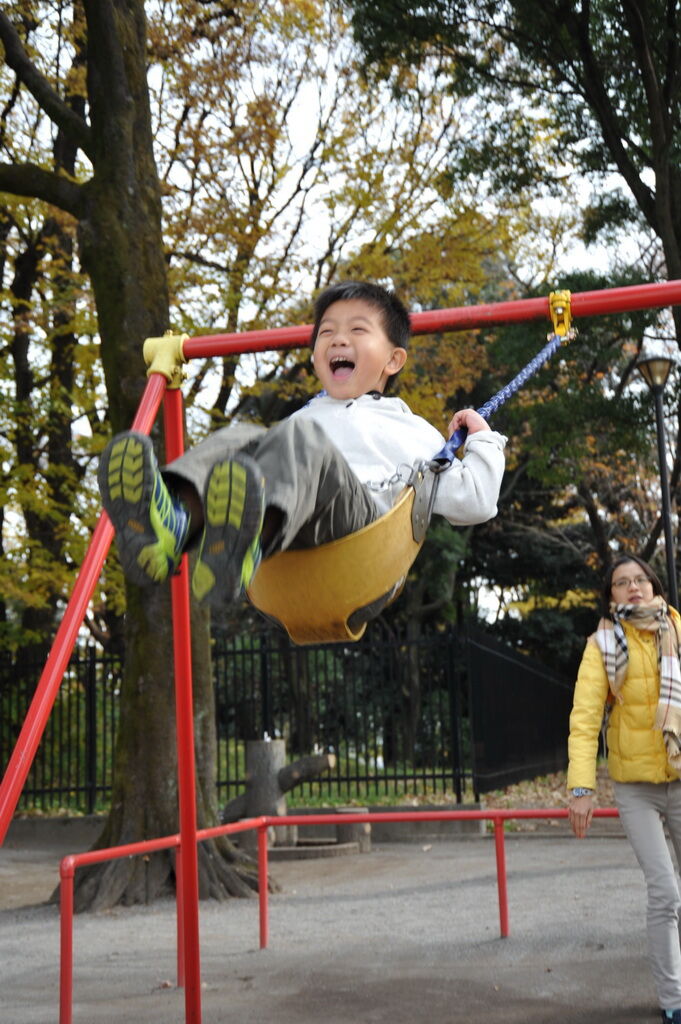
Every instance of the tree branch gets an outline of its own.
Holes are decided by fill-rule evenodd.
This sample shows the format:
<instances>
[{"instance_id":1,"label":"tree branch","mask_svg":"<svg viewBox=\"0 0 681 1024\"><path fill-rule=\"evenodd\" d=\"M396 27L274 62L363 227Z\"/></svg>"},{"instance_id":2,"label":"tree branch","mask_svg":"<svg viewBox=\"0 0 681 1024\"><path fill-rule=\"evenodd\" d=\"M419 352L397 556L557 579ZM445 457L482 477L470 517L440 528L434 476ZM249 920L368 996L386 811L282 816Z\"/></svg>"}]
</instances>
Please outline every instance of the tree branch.
<instances>
[{"instance_id":1,"label":"tree branch","mask_svg":"<svg viewBox=\"0 0 681 1024\"><path fill-rule=\"evenodd\" d=\"M625 127L618 116L605 84L602 71L591 43L588 6L586 12L578 17L572 14L566 20L566 27L572 36L581 65L582 73L574 69L586 100L600 125L604 141L643 214L653 230L657 231L657 220L654 194L651 188L646 185L634 163L630 158L623 140L628 137ZM639 150L640 156L644 156L643 151ZM647 162L651 159L648 153Z\"/></svg>"},{"instance_id":2,"label":"tree branch","mask_svg":"<svg viewBox=\"0 0 681 1024\"><path fill-rule=\"evenodd\" d=\"M220 818L222 824L229 824L236 821L246 816L247 810L247 796L246 791L243 791L225 805L221 813Z\"/></svg>"},{"instance_id":3,"label":"tree branch","mask_svg":"<svg viewBox=\"0 0 681 1024\"><path fill-rule=\"evenodd\" d=\"M588 518L594 537L595 547L602 565L607 566L611 559L611 554L605 527L595 502L586 482L582 480L577 487L577 492Z\"/></svg>"},{"instance_id":4,"label":"tree branch","mask_svg":"<svg viewBox=\"0 0 681 1024\"><path fill-rule=\"evenodd\" d=\"M87 154L91 156L91 134L85 121L63 101L29 58L18 34L12 23L4 13L0 12L0 40L4 47L6 64L15 72L17 79L24 84L44 112L52 121L59 128Z\"/></svg>"},{"instance_id":5,"label":"tree branch","mask_svg":"<svg viewBox=\"0 0 681 1024\"><path fill-rule=\"evenodd\" d=\"M285 794L295 786L318 777L322 772L333 770L336 764L336 756L332 753L324 753L305 756L281 768L277 774L277 781L281 794ZM253 785L250 779L245 790L227 803L221 813L221 821L224 825L246 817L249 812L249 784Z\"/></svg>"},{"instance_id":6,"label":"tree branch","mask_svg":"<svg viewBox=\"0 0 681 1024\"><path fill-rule=\"evenodd\" d=\"M56 173L45 170L32 163L24 164L0 164L0 192L6 192L14 195L30 197L42 200L78 218L80 216L84 186L79 185Z\"/></svg>"},{"instance_id":7,"label":"tree branch","mask_svg":"<svg viewBox=\"0 0 681 1024\"><path fill-rule=\"evenodd\" d=\"M336 764L336 755L331 753L309 755L299 759L281 768L278 773L277 778L282 793L286 793L296 785L317 778L322 772L333 770Z\"/></svg>"}]
</instances>

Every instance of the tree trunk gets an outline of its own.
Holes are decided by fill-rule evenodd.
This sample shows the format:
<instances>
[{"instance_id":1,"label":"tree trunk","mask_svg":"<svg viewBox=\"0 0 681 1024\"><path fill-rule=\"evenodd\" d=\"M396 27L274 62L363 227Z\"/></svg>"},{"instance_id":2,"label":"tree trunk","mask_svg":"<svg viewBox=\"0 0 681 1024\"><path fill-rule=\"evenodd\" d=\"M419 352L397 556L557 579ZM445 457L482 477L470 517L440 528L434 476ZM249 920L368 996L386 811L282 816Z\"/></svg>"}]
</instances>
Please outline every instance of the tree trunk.
<instances>
[{"instance_id":1,"label":"tree trunk","mask_svg":"<svg viewBox=\"0 0 681 1024\"><path fill-rule=\"evenodd\" d=\"M115 761L115 778L111 809L103 831L94 847L100 849L178 832L177 764L171 630L164 626L170 619L167 585L142 592L137 588L130 589L128 605L129 633ZM146 903L173 890L175 882L175 857L172 849L144 857L123 858L77 871L75 891L75 910L108 908L116 904ZM219 823L214 773L215 755L215 728L212 707L212 676L207 639L207 614L197 607L192 614L195 730L197 765L197 818L200 829ZM199 843L199 897L223 899L229 896L252 896L257 890L257 868L253 861L224 837Z\"/></svg>"},{"instance_id":2,"label":"tree trunk","mask_svg":"<svg viewBox=\"0 0 681 1024\"><path fill-rule=\"evenodd\" d=\"M146 74L146 27L142 0L85 0L88 29L88 88L93 144L93 177L88 184L79 229L82 260L91 278L96 300L111 422L114 432L130 426L146 381L141 347L146 337L161 335L168 325L169 303L162 234L160 190L153 156ZM173 648L169 585L127 589L126 653L111 812L96 846L100 848L176 833L178 827L177 759L175 735ZM168 891L174 884L174 856L166 851L147 858L120 859L77 872L76 903L77 910L148 901ZM218 824L214 780L215 724L207 615L193 611L194 702L196 718L198 828ZM227 839L199 844L199 888L201 896L251 895L257 888L256 866L238 853Z\"/></svg>"}]
</instances>

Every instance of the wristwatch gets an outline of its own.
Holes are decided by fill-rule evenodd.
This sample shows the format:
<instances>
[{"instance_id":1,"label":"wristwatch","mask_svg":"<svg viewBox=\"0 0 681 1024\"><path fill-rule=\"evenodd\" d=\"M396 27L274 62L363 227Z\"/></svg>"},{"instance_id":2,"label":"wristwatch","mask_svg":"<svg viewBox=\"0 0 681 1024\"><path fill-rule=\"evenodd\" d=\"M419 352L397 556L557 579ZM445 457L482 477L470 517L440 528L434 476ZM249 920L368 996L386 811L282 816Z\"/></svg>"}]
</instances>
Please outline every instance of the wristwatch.
<instances>
[{"instance_id":1,"label":"wristwatch","mask_svg":"<svg viewBox=\"0 0 681 1024\"><path fill-rule=\"evenodd\" d=\"M575 798L593 794L593 790L589 788L583 787L576 787L571 790L571 795Z\"/></svg>"}]
</instances>

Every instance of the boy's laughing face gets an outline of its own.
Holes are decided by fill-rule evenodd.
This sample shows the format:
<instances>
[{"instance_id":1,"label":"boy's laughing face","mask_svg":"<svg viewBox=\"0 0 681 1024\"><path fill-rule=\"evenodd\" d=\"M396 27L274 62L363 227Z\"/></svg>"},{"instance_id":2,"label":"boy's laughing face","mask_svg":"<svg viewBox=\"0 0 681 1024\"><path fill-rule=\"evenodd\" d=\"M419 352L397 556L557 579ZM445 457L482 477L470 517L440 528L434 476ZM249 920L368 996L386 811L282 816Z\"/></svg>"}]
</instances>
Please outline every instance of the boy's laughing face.
<instances>
[{"instance_id":1,"label":"boy's laughing face","mask_svg":"<svg viewBox=\"0 0 681 1024\"><path fill-rule=\"evenodd\" d=\"M387 379L401 369L406 360L406 349L393 346L385 331L381 310L362 299L339 300L328 307L320 323L313 353L314 368L319 381L330 396L337 399L355 399L373 390L383 392Z\"/></svg>"}]
</instances>

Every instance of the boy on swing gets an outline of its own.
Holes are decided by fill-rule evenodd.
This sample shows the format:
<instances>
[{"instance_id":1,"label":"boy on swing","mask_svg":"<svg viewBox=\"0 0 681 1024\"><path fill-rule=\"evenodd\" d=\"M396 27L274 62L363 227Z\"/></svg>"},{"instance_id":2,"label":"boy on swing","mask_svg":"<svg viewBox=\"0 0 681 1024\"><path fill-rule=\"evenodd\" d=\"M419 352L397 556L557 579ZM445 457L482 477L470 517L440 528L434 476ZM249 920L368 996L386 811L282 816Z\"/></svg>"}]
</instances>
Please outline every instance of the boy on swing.
<instances>
[{"instance_id":1,"label":"boy on swing","mask_svg":"<svg viewBox=\"0 0 681 1024\"><path fill-rule=\"evenodd\" d=\"M126 577L140 585L163 582L177 569L184 550L199 546L191 582L194 597L213 606L236 600L249 585L262 558L284 549L315 547L365 527L391 507L416 460L429 460L445 443L439 432L395 397L385 397L385 389L406 363L411 320L405 307L394 294L373 283L341 282L326 289L316 300L312 340L314 370L324 391L296 413L267 429L247 423L220 429L160 470L149 437L130 431L115 436L103 452L98 475L103 504L115 528L118 551ZM433 511L456 525L478 524L494 517L503 473L505 438L490 429L486 421L471 408L456 412L449 426L449 437L460 426L468 429L463 459L456 459L441 475Z\"/></svg>"}]
</instances>

